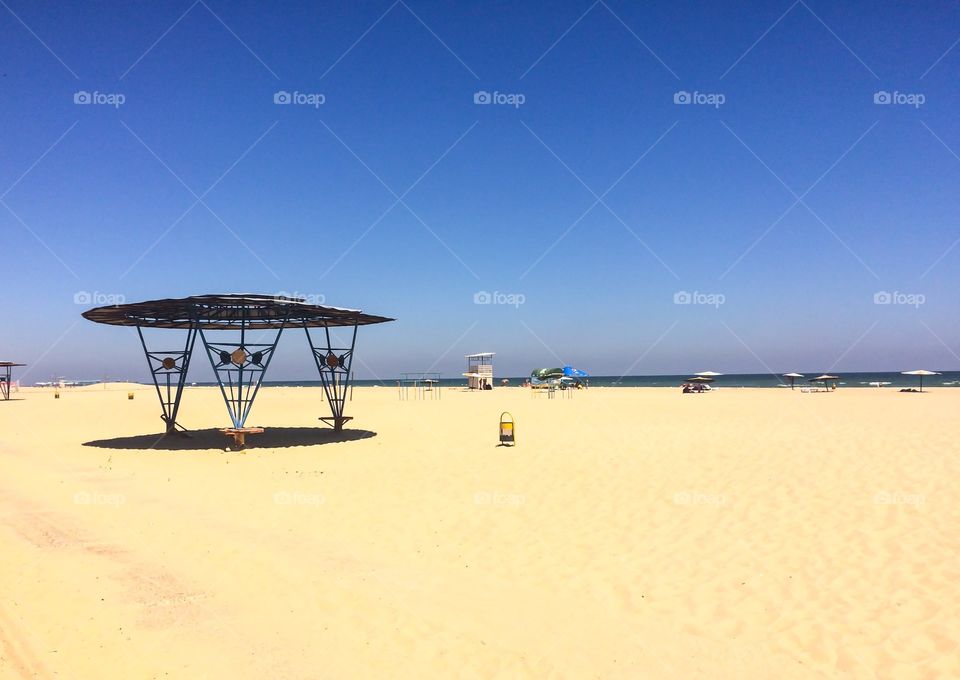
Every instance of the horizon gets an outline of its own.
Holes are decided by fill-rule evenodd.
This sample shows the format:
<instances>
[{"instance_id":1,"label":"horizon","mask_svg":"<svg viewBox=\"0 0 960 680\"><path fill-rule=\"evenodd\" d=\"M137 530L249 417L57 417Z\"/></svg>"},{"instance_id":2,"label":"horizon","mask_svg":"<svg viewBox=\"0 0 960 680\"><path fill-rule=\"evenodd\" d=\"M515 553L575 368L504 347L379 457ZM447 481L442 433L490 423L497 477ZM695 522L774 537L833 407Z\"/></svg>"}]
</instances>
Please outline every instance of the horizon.
<instances>
[{"instance_id":1,"label":"horizon","mask_svg":"<svg viewBox=\"0 0 960 680\"><path fill-rule=\"evenodd\" d=\"M76 383L84 386L100 384L136 384L153 387L154 383L146 376L142 380L121 377L95 378L75 378L68 376L57 376L50 379L20 385L24 387L53 386L60 379L69 384ZM861 377L892 377L898 382L911 385L917 382L917 377L906 374L902 371L855 371L851 372L834 372L841 381ZM662 378L681 379L694 376L695 372L671 374L595 375L586 376L587 381L624 381ZM728 382L732 379L754 379L777 380L780 385L789 385L783 373L721 373L715 380L719 383ZM294 386L304 384L322 385L319 377L309 376L305 378L283 379L270 378L262 381L261 386ZM959 380L942 381L954 375L960 378L960 370L935 371L933 376L927 376L926 388L960 384ZM355 378L351 383L378 383L384 386L393 387L402 380L399 376L391 377L381 377ZM184 386L217 387L218 383L212 374L205 379L197 380L191 377ZM814 377L823 373L822 371L809 371L795 380L798 387L814 381ZM500 387L499 380L504 379L523 381L529 379L531 375L510 375L496 374L494 387ZM459 375L446 376L441 373L438 378L445 383L456 382L465 384L466 379ZM511 382L508 386L517 387L522 384ZM861 381L858 385L874 386L869 383ZM939 383L930 383L931 379L940 379ZM718 386L736 387L740 385L722 385ZM408 375L416 374L404 371Z\"/></svg>"},{"instance_id":2,"label":"horizon","mask_svg":"<svg viewBox=\"0 0 960 680\"><path fill-rule=\"evenodd\" d=\"M356 377L389 381L413 370L459 377L468 352L493 350L496 375L525 376L535 367L570 364L597 376L675 376L708 368L729 374L770 375L814 366L833 373L896 372L923 367L944 372L960 371L960 321L956 314L960 232L956 191L960 170L957 74L960 7L944 2L918 7L823 6L802 1L775 7L756 3L734 14L707 3L635 7L613 1L436 7L404 0L344 7L232 7L199 0L174 7L106 3L93 7L41 7L13 1L0 8L1 116L0 213L7 266L0 359L26 363L14 377L29 385L55 376L149 376L136 334L87 322L79 313L99 305L240 290L291 295L398 319L358 331ZM304 340L286 334L265 382L313 379L317 375ZM190 383L214 380L203 361L191 366Z\"/></svg>"}]
</instances>

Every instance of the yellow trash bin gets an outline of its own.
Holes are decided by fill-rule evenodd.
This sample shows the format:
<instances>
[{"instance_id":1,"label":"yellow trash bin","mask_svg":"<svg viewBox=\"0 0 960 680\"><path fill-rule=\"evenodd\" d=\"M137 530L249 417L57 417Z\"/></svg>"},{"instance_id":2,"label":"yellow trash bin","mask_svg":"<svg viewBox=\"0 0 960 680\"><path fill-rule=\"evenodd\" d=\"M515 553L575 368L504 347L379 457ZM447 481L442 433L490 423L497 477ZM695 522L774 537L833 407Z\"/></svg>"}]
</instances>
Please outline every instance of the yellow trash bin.
<instances>
[{"instance_id":1,"label":"yellow trash bin","mask_svg":"<svg viewBox=\"0 0 960 680\"><path fill-rule=\"evenodd\" d=\"M515 422L512 415L508 412L503 412L500 417L499 430L499 437L500 445L507 446L512 446L516 444L515 435Z\"/></svg>"}]
</instances>

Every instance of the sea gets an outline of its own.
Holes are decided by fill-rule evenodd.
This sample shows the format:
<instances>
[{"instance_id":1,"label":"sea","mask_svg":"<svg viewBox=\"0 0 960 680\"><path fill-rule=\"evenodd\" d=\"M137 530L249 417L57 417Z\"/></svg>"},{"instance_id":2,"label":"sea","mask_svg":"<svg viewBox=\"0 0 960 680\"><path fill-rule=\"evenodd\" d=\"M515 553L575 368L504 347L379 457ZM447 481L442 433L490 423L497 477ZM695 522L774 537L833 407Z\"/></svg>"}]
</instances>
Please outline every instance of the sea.
<instances>
[{"instance_id":1,"label":"sea","mask_svg":"<svg viewBox=\"0 0 960 680\"><path fill-rule=\"evenodd\" d=\"M858 372L854 373L831 373L839 377L838 385L842 387L863 388L903 388L919 386L919 377L902 375L898 372ZM670 375L624 376L591 376L588 381L590 387L679 387L691 375L685 374ZM789 379L769 374L727 374L714 378L712 388L789 388ZM940 375L923 377L923 387L960 387L960 371L945 371ZM398 378L379 380L354 380L355 386L375 386L398 388ZM320 380L303 381L264 381L264 386L320 386ZM439 384L444 387L465 387L466 378L441 378ZM808 373L805 378L796 379L796 388L809 385L809 378L816 377L821 373ZM527 380L527 376L506 377L510 386L518 386ZM498 387L504 378L498 375L493 382Z\"/></svg>"}]
</instances>

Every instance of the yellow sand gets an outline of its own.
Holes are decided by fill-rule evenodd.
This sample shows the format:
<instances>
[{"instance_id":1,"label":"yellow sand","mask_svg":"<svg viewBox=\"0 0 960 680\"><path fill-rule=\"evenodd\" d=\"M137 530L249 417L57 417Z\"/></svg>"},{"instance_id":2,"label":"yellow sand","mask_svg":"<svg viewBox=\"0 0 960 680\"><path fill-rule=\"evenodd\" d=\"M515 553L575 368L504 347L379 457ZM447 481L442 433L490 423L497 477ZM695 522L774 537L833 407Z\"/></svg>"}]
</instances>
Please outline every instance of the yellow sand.
<instances>
[{"instance_id":1,"label":"yellow sand","mask_svg":"<svg viewBox=\"0 0 960 680\"><path fill-rule=\"evenodd\" d=\"M312 428L326 411L318 389L264 388L248 424L272 427L245 453L223 452L222 434L200 433L188 451L147 449L160 424L155 393L139 385L131 402L126 385L77 389L22 391L0 409L0 678L525 678L936 678L960 677L960 390L940 388L921 395L882 389L843 389L831 394L727 389L704 395L683 395L676 389L600 389L548 401L518 387L477 394L445 389L441 400L400 402L392 388L358 388L349 409L352 429L375 431L376 436L329 443L329 434L282 428ZM191 388L185 396L181 421L191 429L222 427L228 419L216 388ZM504 409L516 416L519 446L497 449L497 420ZM82 445L85 441L118 439L108 449Z\"/></svg>"}]
</instances>

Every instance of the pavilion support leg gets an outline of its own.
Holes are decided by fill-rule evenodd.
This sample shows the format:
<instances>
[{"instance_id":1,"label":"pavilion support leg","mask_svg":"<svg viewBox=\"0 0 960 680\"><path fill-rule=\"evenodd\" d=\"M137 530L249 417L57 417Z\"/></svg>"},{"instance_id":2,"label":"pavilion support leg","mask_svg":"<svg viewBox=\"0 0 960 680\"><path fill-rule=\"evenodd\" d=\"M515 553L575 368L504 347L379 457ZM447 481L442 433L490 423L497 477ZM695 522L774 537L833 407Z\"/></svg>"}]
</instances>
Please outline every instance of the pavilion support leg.
<instances>
[{"instance_id":1,"label":"pavilion support leg","mask_svg":"<svg viewBox=\"0 0 960 680\"><path fill-rule=\"evenodd\" d=\"M331 417L320 417L321 420L331 425L336 432L342 431L343 425L352 418L344 415L344 410L352 377L351 368L357 333L357 324L353 324L350 347L334 347L331 339L329 327L324 326L324 341L316 344L308 326L304 327L310 348L316 363L325 395L331 411Z\"/></svg>"},{"instance_id":2,"label":"pavilion support leg","mask_svg":"<svg viewBox=\"0 0 960 680\"><path fill-rule=\"evenodd\" d=\"M165 434L168 435L177 431L177 418L198 328L192 325L188 328L186 341L183 349L166 352L150 351L147 347L141 327L137 329L162 409L161 417L165 424Z\"/></svg>"},{"instance_id":3,"label":"pavilion support leg","mask_svg":"<svg viewBox=\"0 0 960 680\"><path fill-rule=\"evenodd\" d=\"M241 430L245 428L245 424L282 332L283 326L278 329L272 342L247 342L248 320L243 319L239 327L240 335L238 342L212 342L201 328L200 335L215 374L233 426L232 430Z\"/></svg>"},{"instance_id":4,"label":"pavilion support leg","mask_svg":"<svg viewBox=\"0 0 960 680\"><path fill-rule=\"evenodd\" d=\"M11 367L7 366L3 368L3 375L0 375L0 393L5 401L10 399L10 383L12 374Z\"/></svg>"}]
</instances>

